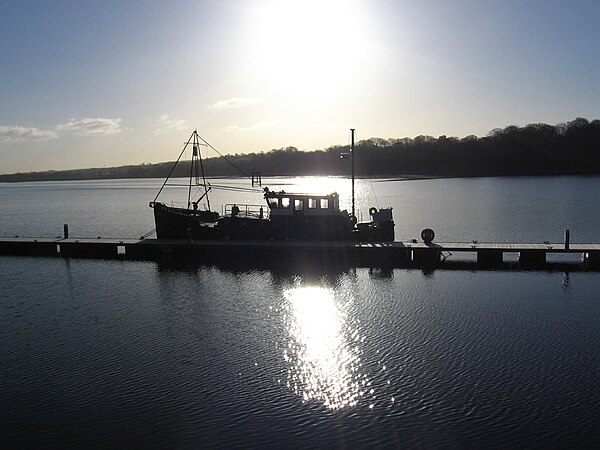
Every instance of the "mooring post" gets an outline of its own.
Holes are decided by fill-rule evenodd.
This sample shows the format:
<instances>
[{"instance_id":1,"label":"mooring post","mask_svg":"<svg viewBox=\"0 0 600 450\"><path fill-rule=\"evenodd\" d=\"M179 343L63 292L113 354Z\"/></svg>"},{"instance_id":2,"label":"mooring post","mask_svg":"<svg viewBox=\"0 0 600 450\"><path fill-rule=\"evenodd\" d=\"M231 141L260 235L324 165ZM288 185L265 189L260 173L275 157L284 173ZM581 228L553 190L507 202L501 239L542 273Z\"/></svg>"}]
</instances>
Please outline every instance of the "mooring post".
<instances>
[{"instance_id":1,"label":"mooring post","mask_svg":"<svg viewBox=\"0 0 600 450\"><path fill-rule=\"evenodd\" d=\"M568 229L565 230L564 244L565 250L568 250L570 245L570 230Z\"/></svg>"},{"instance_id":2,"label":"mooring post","mask_svg":"<svg viewBox=\"0 0 600 450\"><path fill-rule=\"evenodd\" d=\"M64 224L64 239L68 239L69 237L69 235L68 224Z\"/></svg>"}]
</instances>

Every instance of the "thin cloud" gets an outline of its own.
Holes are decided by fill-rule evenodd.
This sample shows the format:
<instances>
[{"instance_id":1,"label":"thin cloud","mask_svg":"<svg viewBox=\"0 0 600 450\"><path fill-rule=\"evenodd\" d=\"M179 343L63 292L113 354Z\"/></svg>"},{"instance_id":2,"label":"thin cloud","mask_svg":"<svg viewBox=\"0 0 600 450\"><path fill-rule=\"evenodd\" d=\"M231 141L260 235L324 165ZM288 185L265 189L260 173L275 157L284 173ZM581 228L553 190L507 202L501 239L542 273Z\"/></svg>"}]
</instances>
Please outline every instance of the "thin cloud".
<instances>
[{"instance_id":1,"label":"thin cloud","mask_svg":"<svg viewBox=\"0 0 600 450\"><path fill-rule=\"evenodd\" d=\"M280 128L285 128L289 126L290 122L286 119L279 119L277 120L263 121L247 126L242 126L232 125L227 127L226 130L228 132L249 132L269 130Z\"/></svg>"},{"instance_id":2,"label":"thin cloud","mask_svg":"<svg viewBox=\"0 0 600 450\"><path fill-rule=\"evenodd\" d=\"M6 126L0 126L0 141L4 142L29 141L34 141L54 139L58 137L57 132L50 130L42 130L32 127Z\"/></svg>"},{"instance_id":3,"label":"thin cloud","mask_svg":"<svg viewBox=\"0 0 600 450\"><path fill-rule=\"evenodd\" d=\"M221 110L225 110L234 109L251 106L262 103L264 101L260 98L248 97L238 98L240 97L233 97L228 99L218 101L215 103L207 107L207 109Z\"/></svg>"},{"instance_id":4,"label":"thin cloud","mask_svg":"<svg viewBox=\"0 0 600 450\"><path fill-rule=\"evenodd\" d=\"M80 136L89 136L110 135L121 132L123 130L121 126L121 119L99 118L84 118L77 120L72 118L69 122L57 126L56 129L62 132L68 132Z\"/></svg>"},{"instance_id":5,"label":"thin cloud","mask_svg":"<svg viewBox=\"0 0 600 450\"><path fill-rule=\"evenodd\" d=\"M159 133L170 130L177 130L181 131L186 130L188 126L185 120L181 119L177 119L171 118L168 114L164 114L159 117L159 123L162 125L154 132Z\"/></svg>"}]
</instances>

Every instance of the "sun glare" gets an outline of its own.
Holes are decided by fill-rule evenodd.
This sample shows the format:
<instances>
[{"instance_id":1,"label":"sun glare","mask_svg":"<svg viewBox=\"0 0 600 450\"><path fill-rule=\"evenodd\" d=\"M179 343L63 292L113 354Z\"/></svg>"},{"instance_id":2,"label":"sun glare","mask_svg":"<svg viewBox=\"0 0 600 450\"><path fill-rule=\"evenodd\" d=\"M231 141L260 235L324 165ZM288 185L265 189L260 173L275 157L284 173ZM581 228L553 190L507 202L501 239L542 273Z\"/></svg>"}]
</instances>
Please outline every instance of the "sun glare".
<instances>
[{"instance_id":1,"label":"sun glare","mask_svg":"<svg viewBox=\"0 0 600 450\"><path fill-rule=\"evenodd\" d=\"M297 192L311 194L327 194L337 192L341 198L350 197L351 185L347 179L330 177L316 177L302 177L291 179L285 179L285 184L281 184L281 189L292 192Z\"/></svg>"},{"instance_id":2,"label":"sun glare","mask_svg":"<svg viewBox=\"0 0 600 450\"><path fill-rule=\"evenodd\" d=\"M366 380L360 378L360 363L359 350L354 346L350 336L356 336L350 332L343 306L338 304L331 289L319 287L299 287L284 291L290 312L288 328L290 335L290 340L284 352L284 358L288 364L288 386L305 401L314 400L321 401L327 408L336 409L356 405L361 396Z\"/></svg>"},{"instance_id":3,"label":"sun glare","mask_svg":"<svg viewBox=\"0 0 600 450\"><path fill-rule=\"evenodd\" d=\"M273 86L285 91L286 95L304 98L312 96L331 97L348 82L359 67L358 63L365 52L365 29L355 2L338 0L284 0L260 3L253 12L253 19L247 53L253 72L258 73Z\"/></svg>"}]
</instances>

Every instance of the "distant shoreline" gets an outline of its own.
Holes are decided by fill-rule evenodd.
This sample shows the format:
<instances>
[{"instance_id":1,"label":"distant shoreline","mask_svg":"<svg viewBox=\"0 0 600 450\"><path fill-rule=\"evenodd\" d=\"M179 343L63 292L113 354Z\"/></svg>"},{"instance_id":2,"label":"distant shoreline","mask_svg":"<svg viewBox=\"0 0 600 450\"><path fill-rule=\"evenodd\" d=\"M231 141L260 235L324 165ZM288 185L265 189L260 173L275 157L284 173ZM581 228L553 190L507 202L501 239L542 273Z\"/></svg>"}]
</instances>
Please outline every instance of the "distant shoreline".
<instances>
[{"instance_id":1,"label":"distant shoreline","mask_svg":"<svg viewBox=\"0 0 600 450\"><path fill-rule=\"evenodd\" d=\"M421 181L445 179L460 178L548 178L575 177L600 177L600 173L596 174L560 174L512 175L466 175L430 176L426 175L420 176L359 176L355 179L364 180L375 180L380 183L395 182ZM20 180L3 180L0 175L0 184L38 183L47 182L66 182L89 181L107 181L130 180L163 180L165 177L144 177L84 178L56 178L50 179L38 178L31 178ZM345 178L350 179L350 176L330 175L323 174L319 175L293 175L293 177L326 177ZM243 176L220 176L208 177L206 178L212 180L221 179L244 179ZM289 177L289 175L267 175L262 178L270 178Z\"/></svg>"},{"instance_id":2,"label":"distant shoreline","mask_svg":"<svg viewBox=\"0 0 600 450\"><path fill-rule=\"evenodd\" d=\"M532 124L522 127L511 126L490 131L486 137L468 136L464 138L420 136L414 138L392 139L371 138L357 143L354 153L356 176L360 178L397 178L406 179L518 176L600 176L600 121L577 118L570 122L556 125ZM290 147L260 153L240 154L203 159L205 172L209 178L246 176L258 170L263 177L320 176L350 177L350 161L340 159L340 155L349 152L349 146L335 146L327 149L306 152ZM6 174L0 176L0 182L54 181L150 178L165 178L171 172L174 162L157 163L103 168L94 168ZM190 161L181 161L170 176L176 177L190 177Z\"/></svg>"}]
</instances>

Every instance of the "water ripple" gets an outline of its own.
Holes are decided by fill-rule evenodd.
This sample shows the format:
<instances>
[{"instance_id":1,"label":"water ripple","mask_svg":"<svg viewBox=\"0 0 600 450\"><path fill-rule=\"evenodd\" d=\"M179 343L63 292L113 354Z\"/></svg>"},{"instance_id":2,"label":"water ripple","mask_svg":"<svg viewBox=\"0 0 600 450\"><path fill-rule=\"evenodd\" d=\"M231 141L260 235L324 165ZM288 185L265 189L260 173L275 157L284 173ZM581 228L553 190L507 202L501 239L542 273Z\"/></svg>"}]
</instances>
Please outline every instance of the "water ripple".
<instances>
[{"instance_id":1,"label":"water ripple","mask_svg":"<svg viewBox=\"0 0 600 450\"><path fill-rule=\"evenodd\" d=\"M572 277L571 285L580 288L565 301L559 274L478 273L394 271L387 277L359 269L317 277L279 275L271 271L226 272L216 268L167 269L148 264L90 261L32 260L8 257L0 277L6 292L0 301L0 343L4 362L0 368L3 430L0 440L9 447L59 442L71 446L237 447L241 446L344 447L451 447L569 445L595 443L599 437L596 409L600 398L598 353L600 313L595 277ZM33 276L32 263L43 268Z\"/></svg>"}]
</instances>

